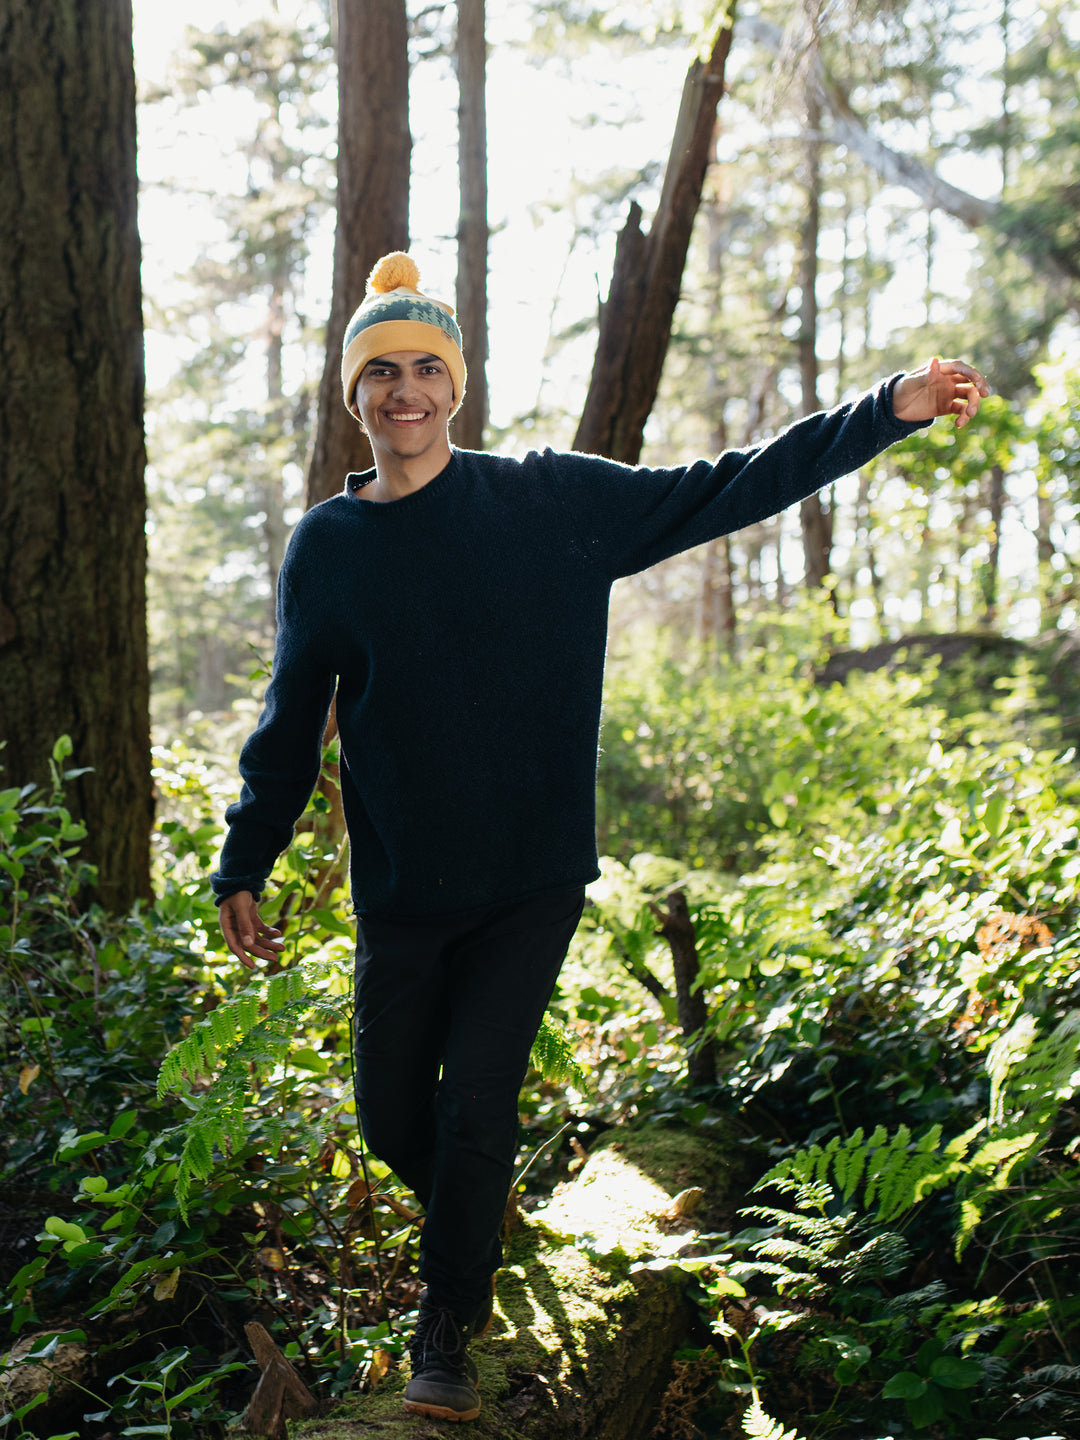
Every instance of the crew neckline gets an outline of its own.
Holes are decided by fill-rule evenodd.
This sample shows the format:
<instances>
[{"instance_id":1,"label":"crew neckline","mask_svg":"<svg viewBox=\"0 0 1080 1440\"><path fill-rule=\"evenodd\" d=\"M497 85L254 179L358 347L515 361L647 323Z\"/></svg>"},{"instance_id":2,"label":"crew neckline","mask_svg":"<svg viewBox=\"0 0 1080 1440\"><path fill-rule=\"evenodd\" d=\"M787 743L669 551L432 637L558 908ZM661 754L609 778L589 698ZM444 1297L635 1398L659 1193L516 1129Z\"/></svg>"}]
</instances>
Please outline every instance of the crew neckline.
<instances>
[{"instance_id":1,"label":"crew neckline","mask_svg":"<svg viewBox=\"0 0 1080 1440\"><path fill-rule=\"evenodd\" d=\"M449 460L440 472L420 488L396 499L387 501L373 501L365 499L362 492L364 487L356 483L370 475L373 481L375 477L374 468L360 472L350 472L346 477L344 493L347 499L366 510L392 512L419 501L431 492L440 490L449 482L449 478L456 467L458 451L452 448Z\"/></svg>"}]
</instances>

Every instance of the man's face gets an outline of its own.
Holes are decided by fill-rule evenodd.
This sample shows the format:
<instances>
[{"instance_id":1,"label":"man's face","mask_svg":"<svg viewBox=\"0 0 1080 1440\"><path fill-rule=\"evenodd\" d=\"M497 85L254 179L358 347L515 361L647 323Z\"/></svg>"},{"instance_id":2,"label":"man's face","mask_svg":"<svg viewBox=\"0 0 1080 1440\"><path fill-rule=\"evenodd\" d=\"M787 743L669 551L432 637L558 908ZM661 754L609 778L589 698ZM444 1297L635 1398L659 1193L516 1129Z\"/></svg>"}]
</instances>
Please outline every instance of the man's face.
<instances>
[{"instance_id":1,"label":"man's face","mask_svg":"<svg viewBox=\"0 0 1080 1440\"><path fill-rule=\"evenodd\" d=\"M357 382L351 409L362 422L375 451L405 459L420 457L433 448L447 446L447 426L454 399L453 383L446 363L434 355L419 351L399 351L376 357L365 365Z\"/></svg>"}]
</instances>

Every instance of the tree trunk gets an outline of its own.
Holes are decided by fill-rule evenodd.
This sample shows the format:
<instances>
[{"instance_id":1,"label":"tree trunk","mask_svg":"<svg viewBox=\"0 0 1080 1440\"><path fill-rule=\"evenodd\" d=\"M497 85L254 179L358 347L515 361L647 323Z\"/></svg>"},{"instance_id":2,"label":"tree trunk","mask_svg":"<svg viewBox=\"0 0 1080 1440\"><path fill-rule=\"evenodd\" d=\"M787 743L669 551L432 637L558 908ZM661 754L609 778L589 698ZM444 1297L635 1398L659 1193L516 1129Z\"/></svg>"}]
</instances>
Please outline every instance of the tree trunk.
<instances>
[{"instance_id":1,"label":"tree trunk","mask_svg":"<svg viewBox=\"0 0 1080 1440\"><path fill-rule=\"evenodd\" d=\"M1055 512L1053 502L1047 490L1045 482L1040 481L1038 486L1036 531L1040 628L1046 631L1057 627L1060 610L1060 602L1055 600L1053 560L1055 549L1052 534Z\"/></svg>"},{"instance_id":2,"label":"tree trunk","mask_svg":"<svg viewBox=\"0 0 1080 1440\"><path fill-rule=\"evenodd\" d=\"M696 985L700 969L693 923L689 914L685 893L677 888L668 895L666 915L656 904L652 908L659 922L659 931L671 949L676 988L677 1013L681 1030L688 1045L688 1079L691 1087L716 1086L716 1065L714 1045L703 1037L708 1018L703 989Z\"/></svg>"},{"instance_id":3,"label":"tree trunk","mask_svg":"<svg viewBox=\"0 0 1080 1440\"><path fill-rule=\"evenodd\" d=\"M725 65L731 42L734 7L732 2L706 62L695 60L687 75L659 207L648 235L641 232L641 209L635 202L618 240L609 296L601 307L596 358L573 448L635 464L640 455L644 426L656 397L694 222L713 145L716 108L723 91Z\"/></svg>"},{"instance_id":4,"label":"tree trunk","mask_svg":"<svg viewBox=\"0 0 1080 1440\"><path fill-rule=\"evenodd\" d=\"M992 464L988 477L988 505L990 516L989 550L986 564L983 568L982 585L984 611L983 623L990 628L998 622L998 594L1000 574L1000 553L1001 535L1005 498L1005 476L1003 467L999 464Z\"/></svg>"},{"instance_id":5,"label":"tree trunk","mask_svg":"<svg viewBox=\"0 0 1080 1440\"><path fill-rule=\"evenodd\" d=\"M799 281L800 287L798 354L801 389L801 413L805 417L821 409L818 388L817 328L818 322L817 286L820 219L820 106L812 92L807 98L804 151L806 205L800 241ZM830 572L833 519L831 509L823 504L820 494L814 494L801 501L800 516L804 555L804 580L808 589L819 589Z\"/></svg>"},{"instance_id":6,"label":"tree trunk","mask_svg":"<svg viewBox=\"0 0 1080 1440\"><path fill-rule=\"evenodd\" d=\"M144 391L131 0L7 0L0 21L0 421L0 687L3 696L4 784L48 783L52 744L62 732L72 737L75 764L94 770L69 784L67 804L89 826L85 854L98 865L98 898L116 911L150 894L149 839L153 816L149 742L143 405Z\"/></svg>"},{"instance_id":7,"label":"tree trunk","mask_svg":"<svg viewBox=\"0 0 1080 1440\"><path fill-rule=\"evenodd\" d=\"M486 372L488 353L487 298L488 244L489 240L487 179L485 0L459 0L456 57L459 92L459 174L460 196L456 301L469 377L465 402L452 423L453 442L467 449L481 450L488 419L488 390Z\"/></svg>"},{"instance_id":8,"label":"tree trunk","mask_svg":"<svg viewBox=\"0 0 1080 1440\"><path fill-rule=\"evenodd\" d=\"M343 404L340 375L342 342L347 322L364 297L367 275L381 255L408 246L409 179L411 148L408 115L407 17L405 0L352 0L337 7L339 82L339 140L337 174L337 205L332 302L326 337L327 357L319 392L317 432L307 478L306 503L308 507L340 491L347 472L372 465L370 446Z\"/></svg>"},{"instance_id":9,"label":"tree trunk","mask_svg":"<svg viewBox=\"0 0 1080 1440\"><path fill-rule=\"evenodd\" d=\"M470 1433L505 1440L647 1440L654 1432L677 1349L686 1340L695 1317L685 1277L672 1266L628 1271L626 1255L644 1260L693 1243L697 1235L729 1228L746 1186L746 1150L730 1135L692 1131L650 1122L637 1128L619 1127L589 1157L578 1178L509 1235L504 1268L498 1273L495 1320L490 1332L471 1346L478 1364L482 1411ZM381 1440L415 1440L436 1430L401 1411L405 1374L398 1370L367 1394L349 1397L323 1419L294 1426L294 1435L330 1440L376 1436ZM700 1202L687 1219L688 1200Z\"/></svg>"},{"instance_id":10,"label":"tree trunk","mask_svg":"<svg viewBox=\"0 0 1080 1440\"><path fill-rule=\"evenodd\" d=\"M735 568L731 535L723 535L704 546L698 626L699 639L706 650L714 646L733 658L736 650ZM718 298L722 292L724 260L730 233L724 201L719 195L706 207L705 216L708 227L708 272L710 289ZM707 391L708 404L712 413L712 451L721 454L728 444L727 424L724 410L725 388L715 358L710 361Z\"/></svg>"}]
</instances>

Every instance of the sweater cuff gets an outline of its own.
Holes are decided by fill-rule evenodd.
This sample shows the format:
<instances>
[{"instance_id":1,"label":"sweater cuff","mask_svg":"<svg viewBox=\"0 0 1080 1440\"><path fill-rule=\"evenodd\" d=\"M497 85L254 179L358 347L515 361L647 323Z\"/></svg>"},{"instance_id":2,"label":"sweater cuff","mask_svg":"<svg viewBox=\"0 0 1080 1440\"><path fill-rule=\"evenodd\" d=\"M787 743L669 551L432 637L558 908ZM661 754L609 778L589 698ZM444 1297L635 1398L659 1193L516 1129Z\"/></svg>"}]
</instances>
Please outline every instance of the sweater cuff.
<instances>
[{"instance_id":1,"label":"sweater cuff","mask_svg":"<svg viewBox=\"0 0 1080 1440\"><path fill-rule=\"evenodd\" d=\"M912 434L933 424L933 418L922 421L905 421L896 416L893 406L893 394L895 387L907 372L900 371L888 378L885 383L884 396L890 418L895 425L902 430L905 436Z\"/></svg>"},{"instance_id":2,"label":"sweater cuff","mask_svg":"<svg viewBox=\"0 0 1080 1440\"><path fill-rule=\"evenodd\" d=\"M264 880L262 876L231 878L222 877L218 871L210 876L210 883L215 897L215 905L219 907L225 900L242 891L249 891L257 904L262 899Z\"/></svg>"}]
</instances>

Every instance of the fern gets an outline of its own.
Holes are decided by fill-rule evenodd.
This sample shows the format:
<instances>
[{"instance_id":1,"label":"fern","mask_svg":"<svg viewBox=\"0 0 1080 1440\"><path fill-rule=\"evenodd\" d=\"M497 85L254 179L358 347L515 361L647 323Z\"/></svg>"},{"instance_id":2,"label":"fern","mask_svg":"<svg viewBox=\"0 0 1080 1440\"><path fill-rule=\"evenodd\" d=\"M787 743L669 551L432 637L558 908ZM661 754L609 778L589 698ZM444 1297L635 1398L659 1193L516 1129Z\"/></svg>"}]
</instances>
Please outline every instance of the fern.
<instances>
[{"instance_id":1,"label":"fern","mask_svg":"<svg viewBox=\"0 0 1080 1440\"><path fill-rule=\"evenodd\" d=\"M546 1079L555 1083L570 1083L579 1089L584 1089L587 1083L586 1071L575 1056L573 1040L570 1034L549 1015L545 1014L531 1051L530 1063Z\"/></svg>"},{"instance_id":2,"label":"fern","mask_svg":"<svg viewBox=\"0 0 1080 1440\"><path fill-rule=\"evenodd\" d=\"M268 982L248 987L204 1017L166 1057L158 1077L158 1094L178 1091L192 1111L188 1119L168 1134L183 1140L175 1183L176 1200L183 1215L195 1181L206 1181L214 1171L216 1151L227 1156L253 1138L253 1123L246 1112L260 1074L280 1066L304 1016L314 1010L324 1021L349 1023L352 998L316 988L335 969L328 961L309 961L271 977ZM254 1124L261 1141L274 1151L287 1143L313 1151L323 1140L331 1111L326 1111L320 1124L299 1120L292 1112L287 1123L271 1112L259 1116ZM204 1073L214 1076L206 1089L195 1095L191 1081Z\"/></svg>"},{"instance_id":3,"label":"fern","mask_svg":"<svg viewBox=\"0 0 1080 1440\"><path fill-rule=\"evenodd\" d=\"M892 1136L879 1125L867 1139L861 1127L845 1140L835 1137L825 1146L812 1145L775 1165L754 1189L798 1190L800 1209L824 1211L835 1187L845 1205L858 1198L864 1211L877 1207L874 1219L879 1225L897 1221L934 1191L955 1185L961 1207L955 1249L959 1259L994 1196L1008 1187L1015 1173L1038 1153L1061 1106L1080 1084L1080 1012L1072 1012L1048 1036L1038 1037L1035 1017L1024 1015L990 1048L985 1064L992 1083L988 1119L993 1132L972 1154L974 1144L987 1125L980 1122L942 1147L942 1127L936 1124L918 1139L902 1124ZM811 1259L810 1251L789 1240L772 1240L756 1247L777 1260ZM746 1212L789 1224L787 1212L752 1207Z\"/></svg>"},{"instance_id":4,"label":"fern","mask_svg":"<svg viewBox=\"0 0 1080 1440\"><path fill-rule=\"evenodd\" d=\"M941 1125L935 1125L915 1142L908 1127L901 1125L892 1137L879 1125L867 1140L861 1127L843 1142L837 1136L825 1147L814 1145L780 1162L763 1177L756 1189L780 1185L788 1181L825 1185L834 1180L845 1203L852 1201L864 1180L862 1207L868 1210L877 1202L876 1220L881 1224L894 1221L930 1193L953 1182L965 1172L964 1157L980 1127L961 1136L941 1151Z\"/></svg>"},{"instance_id":5,"label":"fern","mask_svg":"<svg viewBox=\"0 0 1080 1440\"><path fill-rule=\"evenodd\" d=\"M1023 1015L991 1046L985 1064L991 1080L990 1121L996 1132L973 1156L965 1179L974 1186L961 1195L960 1220L954 1248L959 1260L993 1199L1008 1187L1015 1173L1039 1153L1062 1103L1072 1095L1080 1082L1080 1011L1070 1012L1049 1035L1038 1037L1035 1016Z\"/></svg>"},{"instance_id":6,"label":"fern","mask_svg":"<svg viewBox=\"0 0 1080 1440\"><path fill-rule=\"evenodd\" d=\"M158 1095L178 1091L192 1110L188 1120L168 1133L183 1140L175 1184L176 1199L183 1215L195 1183L209 1179L215 1167L215 1153L229 1155L253 1139L253 1123L247 1111L259 1076L280 1066L304 1016L313 1012L323 1021L350 1023L351 996L330 994L321 986L337 968L326 960L310 960L249 986L201 1019L164 1060L158 1077ZM532 1050L531 1063L549 1080L585 1086L585 1071L574 1055L572 1037L546 1014ZM260 1141L273 1151L287 1143L313 1152L322 1143L331 1111L326 1111L320 1124L298 1120L293 1112L287 1125L268 1112L256 1120ZM213 1077L206 1089L196 1095L191 1082L205 1074Z\"/></svg>"},{"instance_id":7,"label":"fern","mask_svg":"<svg viewBox=\"0 0 1080 1440\"><path fill-rule=\"evenodd\" d=\"M990 1123L991 1127L1006 1125L1010 1115L1022 1117L1022 1123L1043 1129L1051 1122L1062 1104L1080 1086L1080 1011L1072 1011L1048 1036L1037 1038L1035 1016L1023 1015L989 1048L986 1065L991 1080Z\"/></svg>"},{"instance_id":8,"label":"fern","mask_svg":"<svg viewBox=\"0 0 1080 1440\"><path fill-rule=\"evenodd\" d=\"M759 1399L755 1397L754 1401L742 1416L742 1427L744 1435L750 1440L803 1440L795 1429L785 1430L780 1423L766 1414L762 1407Z\"/></svg>"}]
</instances>

